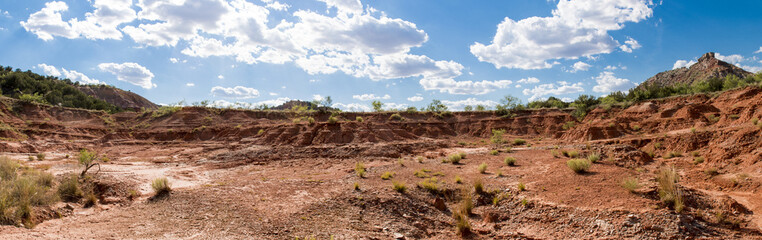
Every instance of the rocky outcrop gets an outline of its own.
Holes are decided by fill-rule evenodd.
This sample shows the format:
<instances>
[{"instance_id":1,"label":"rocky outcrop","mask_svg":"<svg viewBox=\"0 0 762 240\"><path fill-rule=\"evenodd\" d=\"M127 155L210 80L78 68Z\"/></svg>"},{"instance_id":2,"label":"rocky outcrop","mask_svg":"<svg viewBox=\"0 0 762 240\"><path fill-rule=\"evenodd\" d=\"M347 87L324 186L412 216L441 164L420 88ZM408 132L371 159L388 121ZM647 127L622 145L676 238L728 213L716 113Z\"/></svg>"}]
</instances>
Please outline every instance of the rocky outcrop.
<instances>
[{"instance_id":1,"label":"rocky outcrop","mask_svg":"<svg viewBox=\"0 0 762 240\"><path fill-rule=\"evenodd\" d=\"M649 85L664 86L672 86L676 84L685 84L690 85L695 82L713 78L723 78L729 75L734 75L740 78L745 78L753 73L743 70L743 69L718 59L715 57L715 53L709 52L700 57L697 62L688 68L684 67L671 70L659 73L642 83L638 88L642 88Z\"/></svg>"},{"instance_id":2,"label":"rocky outcrop","mask_svg":"<svg viewBox=\"0 0 762 240\"><path fill-rule=\"evenodd\" d=\"M78 87L80 91L91 96L109 103L124 109L156 109L158 106L140 95L113 87L104 85L83 85Z\"/></svg>"}]
</instances>

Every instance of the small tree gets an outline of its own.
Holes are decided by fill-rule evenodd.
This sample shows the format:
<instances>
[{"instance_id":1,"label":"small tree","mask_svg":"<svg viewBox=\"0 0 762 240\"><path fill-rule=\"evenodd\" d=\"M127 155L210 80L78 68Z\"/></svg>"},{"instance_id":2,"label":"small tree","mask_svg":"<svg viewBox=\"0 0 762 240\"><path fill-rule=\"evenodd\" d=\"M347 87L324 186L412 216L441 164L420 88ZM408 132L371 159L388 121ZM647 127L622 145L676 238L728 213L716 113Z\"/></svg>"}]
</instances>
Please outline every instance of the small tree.
<instances>
[{"instance_id":1,"label":"small tree","mask_svg":"<svg viewBox=\"0 0 762 240\"><path fill-rule=\"evenodd\" d=\"M95 161L97 161L97 157L95 152L90 151L86 149L82 149L80 152L79 160L79 164L83 166L84 168L82 172L81 173L80 177L84 177L89 169L97 165L99 169L98 170L99 173L100 169L100 164Z\"/></svg>"},{"instance_id":2,"label":"small tree","mask_svg":"<svg viewBox=\"0 0 762 240\"><path fill-rule=\"evenodd\" d=\"M427 106L426 110L432 112L443 112L448 110L448 107L441 102L440 100L435 99Z\"/></svg>"},{"instance_id":3,"label":"small tree","mask_svg":"<svg viewBox=\"0 0 762 240\"><path fill-rule=\"evenodd\" d=\"M469 105L468 105L464 107L464 111L473 111L473 107Z\"/></svg>"},{"instance_id":4,"label":"small tree","mask_svg":"<svg viewBox=\"0 0 762 240\"><path fill-rule=\"evenodd\" d=\"M379 112L381 112L383 110L382 108L384 104L381 102L377 100L376 100L372 102L372 106L374 110L374 111Z\"/></svg>"}]
</instances>

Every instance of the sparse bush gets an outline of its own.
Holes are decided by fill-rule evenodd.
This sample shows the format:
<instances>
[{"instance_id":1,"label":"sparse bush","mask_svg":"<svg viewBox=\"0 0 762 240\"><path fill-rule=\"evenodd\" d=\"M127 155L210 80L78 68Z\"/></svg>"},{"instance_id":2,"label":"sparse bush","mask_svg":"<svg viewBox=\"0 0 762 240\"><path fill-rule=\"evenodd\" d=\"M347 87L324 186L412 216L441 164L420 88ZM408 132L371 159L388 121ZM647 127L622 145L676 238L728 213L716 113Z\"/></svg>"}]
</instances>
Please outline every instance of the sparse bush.
<instances>
[{"instance_id":1,"label":"sparse bush","mask_svg":"<svg viewBox=\"0 0 762 240\"><path fill-rule=\"evenodd\" d=\"M36 154L36 157L38 161L44 161L45 159L45 154L43 153L40 153Z\"/></svg>"},{"instance_id":2,"label":"sparse bush","mask_svg":"<svg viewBox=\"0 0 762 240\"><path fill-rule=\"evenodd\" d=\"M456 184L461 184L462 182L462 178L459 176L455 176L454 180Z\"/></svg>"},{"instance_id":3,"label":"sparse bush","mask_svg":"<svg viewBox=\"0 0 762 240\"><path fill-rule=\"evenodd\" d=\"M332 116L331 115L328 119L327 123L330 124L334 124L338 122L338 119L336 117Z\"/></svg>"},{"instance_id":4,"label":"sparse bush","mask_svg":"<svg viewBox=\"0 0 762 240\"><path fill-rule=\"evenodd\" d=\"M669 152L664 158L666 159L670 159L676 157L682 157L682 153L671 151L673 152Z\"/></svg>"},{"instance_id":5,"label":"sparse bush","mask_svg":"<svg viewBox=\"0 0 762 240\"><path fill-rule=\"evenodd\" d=\"M575 158L579 157L579 151L575 150L570 151L562 150L562 154L567 157L571 158Z\"/></svg>"},{"instance_id":6,"label":"sparse bush","mask_svg":"<svg viewBox=\"0 0 762 240\"><path fill-rule=\"evenodd\" d=\"M660 149L662 148L662 144L661 142L657 142L654 144L654 148L656 149Z\"/></svg>"},{"instance_id":7,"label":"sparse bush","mask_svg":"<svg viewBox=\"0 0 762 240\"><path fill-rule=\"evenodd\" d=\"M386 172L381 175L381 179L386 180L388 180L392 178L394 174L395 173L390 172Z\"/></svg>"},{"instance_id":8,"label":"sparse bush","mask_svg":"<svg viewBox=\"0 0 762 240\"><path fill-rule=\"evenodd\" d=\"M0 158L0 180L4 181L8 181L16 178L17 176L16 170L20 168L20 164L16 161L4 156L3 156L1 157Z\"/></svg>"},{"instance_id":9,"label":"sparse bush","mask_svg":"<svg viewBox=\"0 0 762 240\"><path fill-rule=\"evenodd\" d=\"M698 156L700 157L694 157L693 163L696 164L700 164L704 162L704 157Z\"/></svg>"},{"instance_id":10,"label":"sparse bush","mask_svg":"<svg viewBox=\"0 0 762 240\"><path fill-rule=\"evenodd\" d=\"M711 177L711 176L715 176L719 174L719 172L717 168L711 167L713 168L708 168L704 170L704 173L707 175Z\"/></svg>"},{"instance_id":11,"label":"sparse bush","mask_svg":"<svg viewBox=\"0 0 762 240\"><path fill-rule=\"evenodd\" d=\"M735 114L729 115L729 118L732 119L738 119L739 117L739 115Z\"/></svg>"},{"instance_id":12,"label":"sparse bush","mask_svg":"<svg viewBox=\"0 0 762 240\"><path fill-rule=\"evenodd\" d=\"M356 119L357 122L363 122L364 120L361 116L357 116Z\"/></svg>"},{"instance_id":13,"label":"sparse bush","mask_svg":"<svg viewBox=\"0 0 762 240\"><path fill-rule=\"evenodd\" d=\"M491 150L490 153L490 155L498 155L499 153L499 151L497 150Z\"/></svg>"},{"instance_id":14,"label":"sparse bush","mask_svg":"<svg viewBox=\"0 0 762 240\"><path fill-rule=\"evenodd\" d=\"M431 177L433 178L429 178L425 179L418 183L418 187L419 187L428 191L431 193L435 194L439 193L438 179L435 177Z\"/></svg>"},{"instance_id":15,"label":"sparse bush","mask_svg":"<svg viewBox=\"0 0 762 240\"><path fill-rule=\"evenodd\" d=\"M96 163L97 159L96 153L88 150L87 149L83 149L80 151L80 155L78 160L79 164L83 166L84 168L80 175L80 177L84 177L89 169L97 165L100 172L100 164Z\"/></svg>"},{"instance_id":16,"label":"sparse bush","mask_svg":"<svg viewBox=\"0 0 762 240\"><path fill-rule=\"evenodd\" d=\"M498 144L504 143L503 142L503 136L506 131L507 130L501 129L492 129L492 136L490 139L493 143Z\"/></svg>"},{"instance_id":17,"label":"sparse bush","mask_svg":"<svg viewBox=\"0 0 762 240\"><path fill-rule=\"evenodd\" d=\"M363 178L365 177L366 169L363 163L361 162L357 162L355 168L355 172L358 177Z\"/></svg>"},{"instance_id":18,"label":"sparse bush","mask_svg":"<svg viewBox=\"0 0 762 240\"><path fill-rule=\"evenodd\" d=\"M420 170L419 170L415 172L414 171L414 176L418 177L419 178L427 178L431 176L428 174L426 169L422 169Z\"/></svg>"},{"instance_id":19,"label":"sparse bush","mask_svg":"<svg viewBox=\"0 0 762 240\"><path fill-rule=\"evenodd\" d=\"M63 178L58 187L57 193L62 200L72 202L78 201L79 199L83 197L83 193L79 185L77 177L72 174Z\"/></svg>"},{"instance_id":20,"label":"sparse bush","mask_svg":"<svg viewBox=\"0 0 762 240\"><path fill-rule=\"evenodd\" d=\"M590 154L587 158L590 162L595 163L599 161L600 159L600 154L596 153L592 153L594 154Z\"/></svg>"},{"instance_id":21,"label":"sparse bush","mask_svg":"<svg viewBox=\"0 0 762 240\"><path fill-rule=\"evenodd\" d=\"M657 176L658 189L658 193L661 201L668 205L672 205L674 209L679 213L683 206L684 208L683 201L678 184L679 180L679 175L674 167L667 167L660 169L660 170Z\"/></svg>"},{"instance_id":22,"label":"sparse bush","mask_svg":"<svg viewBox=\"0 0 762 240\"><path fill-rule=\"evenodd\" d=\"M313 125L315 123L315 119L312 117L308 117L307 120L310 125Z\"/></svg>"},{"instance_id":23,"label":"sparse bush","mask_svg":"<svg viewBox=\"0 0 762 240\"><path fill-rule=\"evenodd\" d=\"M360 191L360 187L359 183L355 182L353 186L353 189L357 191Z\"/></svg>"},{"instance_id":24,"label":"sparse bush","mask_svg":"<svg viewBox=\"0 0 762 240\"><path fill-rule=\"evenodd\" d=\"M488 167L486 163L481 163L478 167L478 171L483 174L486 172L487 168Z\"/></svg>"},{"instance_id":25,"label":"sparse bush","mask_svg":"<svg viewBox=\"0 0 762 240\"><path fill-rule=\"evenodd\" d=\"M562 125L562 129L564 130L568 130L575 127L576 123L573 121L569 121L567 122Z\"/></svg>"},{"instance_id":26,"label":"sparse bush","mask_svg":"<svg viewBox=\"0 0 762 240\"><path fill-rule=\"evenodd\" d=\"M484 193L484 186L482 180L483 179L476 179L474 182L474 188L476 193L480 193L478 194Z\"/></svg>"},{"instance_id":27,"label":"sparse bush","mask_svg":"<svg viewBox=\"0 0 762 240\"><path fill-rule=\"evenodd\" d=\"M526 186L523 182L519 182L517 185L518 190L521 191L525 191L526 187Z\"/></svg>"},{"instance_id":28,"label":"sparse bush","mask_svg":"<svg viewBox=\"0 0 762 240\"><path fill-rule=\"evenodd\" d=\"M84 199L85 201L83 205L84 208L88 208L96 205L98 200L96 196L93 192L89 192L85 195Z\"/></svg>"},{"instance_id":29,"label":"sparse bush","mask_svg":"<svg viewBox=\"0 0 762 240\"><path fill-rule=\"evenodd\" d=\"M35 207L47 205L57 201L57 196L50 191L50 187L52 184L52 175L40 172L33 169L27 169L20 171L20 165L16 162L5 157L0 157L0 170L4 176L0 182L0 224L21 225L28 227L34 226L35 222ZM12 170L13 172L7 172Z\"/></svg>"},{"instance_id":30,"label":"sparse bush","mask_svg":"<svg viewBox=\"0 0 762 240\"><path fill-rule=\"evenodd\" d=\"M393 186L393 189L398 192L403 193L405 192L407 188L405 184L401 182L394 181L392 182Z\"/></svg>"},{"instance_id":31,"label":"sparse bush","mask_svg":"<svg viewBox=\"0 0 762 240\"><path fill-rule=\"evenodd\" d=\"M528 200L524 198L525 199L522 199L520 203L521 203L522 206L526 207L529 203L529 201Z\"/></svg>"},{"instance_id":32,"label":"sparse bush","mask_svg":"<svg viewBox=\"0 0 762 240\"><path fill-rule=\"evenodd\" d=\"M755 117L754 116L751 120L753 125L758 125L759 121L759 118Z\"/></svg>"},{"instance_id":33,"label":"sparse bush","mask_svg":"<svg viewBox=\"0 0 762 240\"><path fill-rule=\"evenodd\" d=\"M454 164L458 164L461 161L462 157L460 154L451 154L453 155L449 155L447 159L448 159L450 163Z\"/></svg>"},{"instance_id":34,"label":"sparse bush","mask_svg":"<svg viewBox=\"0 0 762 240\"><path fill-rule=\"evenodd\" d=\"M165 177L164 178L160 178L154 179L151 185L154 191L157 196L167 194L172 191L170 181Z\"/></svg>"},{"instance_id":35,"label":"sparse bush","mask_svg":"<svg viewBox=\"0 0 762 240\"><path fill-rule=\"evenodd\" d=\"M554 158L558 158L559 156L559 152L555 150L551 150L551 154Z\"/></svg>"},{"instance_id":36,"label":"sparse bush","mask_svg":"<svg viewBox=\"0 0 762 240\"><path fill-rule=\"evenodd\" d=\"M417 156L416 159L417 162L419 163L423 163L424 159L425 158L421 156Z\"/></svg>"},{"instance_id":37,"label":"sparse bush","mask_svg":"<svg viewBox=\"0 0 762 240\"><path fill-rule=\"evenodd\" d=\"M457 153L460 155L461 159L465 159L467 155L465 152L459 152L461 153Z\"/></svg>"},{"instance_id":38,"label":"sparse bush","mask_svg":"<svg viewBox=\"0 0 762 240\"><path fill-rule=\"evenodd\" d=\"M389 120L399 121L403 120L403 118L399 113L395 113L390 116Z\"/></svg>"},{"instance_id":39,"label":"sparse bush","mask_svg":"<svg viewBox=\"0 0 762 240\"><path fill-rule=\"evenodd\" d=\"M468 235L471 231L471 227L469 221L469 217L472 207L473 209L473 204L471 196L469 192L465 190L463 190L461 202L460 202L458 207L453 213L453 217L455 221L456 233L462 236Z\"/></svg>"},{"instance_id":40,"label":"sparse bush","mask_svg":"<svg viewBox=\"0 0 762 240\"><path fill-rule=\"evenodd\" d=\"M638 131L642 128L638 125L633 125L632 128L632 130L637 131Z\"/></svg>"},{"instance_id":41,"label":"sparse bush","mask_svg":"<svg viewBox=\"0 0 762 240\"><path fill-rule=\"evenodd\" d=\"M630 192L633 193L640 187L637 178L633 177L629 177L622 180L621 186L626 189Z\"/></svg>"},{"instance_id":42,"label":"sparse bush","mask_svg":"<svg viewBox=\"0 0 762 240\"><path fill-rule=\"evenodd\" d=\"M153 118L157 118L173 114L183 108L180 106L162 106L157 109L153 111L151 115Z\"/></svg>"},{"instance_id":43,"label":"sparse bush","mask_svg":"<svg viewBox=\"0 0 762 240\"><path fill-rule=\"evenodd\" d=\"M264 129L260 129L257 133L257 135L261 135L265 132Z\"/></svg>"},{"instance_id":44,"label":"sparse bush","mask_svg":"<svg viewBox=\"0 0 762 240\"><path fill-rule=\"evenodd\" d=\"M579 174L587 172L590 167L591 163L589 160L585 159L581 159L575 158L576 159L571 159L566 162L568 168L575 172Z\"/></svg>"},{"instance_id":45,"label":"sparse bush","mask_svg":"<svg viewBox=\"0 0 762 240\"><path fill-rule=\"evenodd\" d=\"M706 116L709 121L709 122L714 123L718 122L719 121L719 117L713 114L710 114Z\"/></svg>"},{"instance_id":46,"label":"sparse bush","mask_svg":"<svg viewBox=\"0 0 762 240\"><path fill-rule=\"evenodd\" d=\"M504 160L505 165L510 166L514 166L516 163L516 159L513 157L507 156Z\"/></svg>"},{"instance_id":47,"label":"sparse bush","mask_svg":"<svg viewBox=\"0 0 762 240\"><path fill-rule=\"evenodd\" d=\"M526 140L522 139L518 138L520 139L516 139L513 141L513 145L524 145L526 142Z\"/></svg>"},{"instance_id":48,"label":"sparse bush","mask_svg":"<svg viewBox=\"0 0 762 240\"><path fill-rule=\"evenodd\" d=\"M506 147L505 151L506 153L510 153L514 150L510 147Z\"/></svg>"}]
</instances>

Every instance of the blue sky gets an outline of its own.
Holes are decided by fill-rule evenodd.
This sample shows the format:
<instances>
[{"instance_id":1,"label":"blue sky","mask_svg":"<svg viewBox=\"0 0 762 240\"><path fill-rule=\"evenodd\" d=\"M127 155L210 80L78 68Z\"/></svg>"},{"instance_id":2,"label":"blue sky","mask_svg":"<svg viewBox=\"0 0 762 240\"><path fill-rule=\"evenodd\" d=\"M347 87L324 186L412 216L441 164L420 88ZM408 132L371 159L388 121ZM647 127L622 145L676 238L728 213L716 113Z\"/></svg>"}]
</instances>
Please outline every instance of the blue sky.
<instances>
[{"instance_id":1,"label":"blue sky","mask_svg":"<svg viewBox=\"0 0 762 240\"><path fill-rule=\"evenodd\" d=\"M345 110L368 111L372 99L381 100L389 108L422 107L437 98L455 110L478 104L492 106L505 95L515 96L526 102L553 96L572 99L581 94L604 95L613 90L626 90L659 72L690 64L705 52L714 51L722 59L754 72L762 69L762 1L670 1L656 2L636 0L506 0L483 1L444 0L298 0L94 0L34 1L0 0L0 64L88 83L104 83L135 92L154 102L163 104L212 100L222 106L235 103L276 105L291 99L309 100L331 95L335 106Z\"/></svg>"}]
</instances>

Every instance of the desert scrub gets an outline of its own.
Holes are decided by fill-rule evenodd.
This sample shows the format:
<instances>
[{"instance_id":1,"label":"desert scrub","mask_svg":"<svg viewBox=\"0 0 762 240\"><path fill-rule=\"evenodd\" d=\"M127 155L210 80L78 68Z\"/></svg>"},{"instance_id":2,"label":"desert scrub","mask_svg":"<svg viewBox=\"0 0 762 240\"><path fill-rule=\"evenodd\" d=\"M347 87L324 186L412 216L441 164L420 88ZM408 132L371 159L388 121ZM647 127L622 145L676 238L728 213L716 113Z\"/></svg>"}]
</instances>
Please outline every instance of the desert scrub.
<instances>
[{"instance_id":1,"label":"desert scrub","mask_svg":"<svg viewBox=\"0 0 762 240\"><path fill-rule=\"evenodd\" d=\"M360 187L359 183L355 182L353 186L353 189L356 191L360 191Z\"/></svg>"},{"instance_id":2,"label":"desert scrub","mask_svg":"<svg viewBox=\"0 0 762 240\"><path fill-rule=\"evenodd\" d=\"M526 140L519 138L517 139L516 139L513 141L513 145L524 145L526 142Z\"/></svg>"},{"instance_id":3,"label":"desert scrub","mask_svg":"<svg viewBox=\"0 0 762 240\"><path fill-rule=\"evenodd\" d=\"M481 163L477 168L479 172L480 173L484 174L486 171L488 167L486 163Z\"/></svg>"},{"instance_id":4,"label":"desert scrub","mask_svg":"<svg viewBox=\"0 0 762 240\"><path fill-rule=\"evenodd\" d=\"M707 175L711 177L711 176L715 176L719 174L719 172L717 168L711 167L713 168L708 168L704 170L704 173Z\"/></svg>"},{"instance_id":5,"label":"desert scrub","mask_svg":"<svg viewBox=\"0 0 762 240\"><path fill-rule=\"evenodd\" d=\"M334 124L338 122L338 119L336 117L332 116L331 115L328 119L327 123L330 124Z\"/></svg>"},{"instance_id":6,"label":"desert scrub","mask_svg":"<svg viewBox=\"0 0 762 240\"><path fill-rule=\"evenodd\" d=\"M526 189L526 185L522 182L518 182L517 187L518 190L521 191L525 191Z\"/></svg>"},{"instance_id":7,"label":"desert scrub","mask_svg":"<svg viewBox=\"0 0 762 240\"><path fill-rule=\"evenodd\" d=\"M590 167L591 163L589 160L585 159L574 158L576 159L571 159L566 162L567 167L573 171L578 174L584 173L588 171Z\"/></svg>"},{"instance_id":8,"label":"desert scrub","mask_svg":"<svg viewBox=\"0 0 762 240\"><path fill-rule=\"evenodd\" d=\"M45 206L56 202L58 199L54 192L50 190L52 183L52 175L32 169L26 169L22 171L20 165L13 160L6 157L0 157L0 164L3 169L3 178L0 182L0 224L4 224L29 227L34 227L36 216L35 210L37 206ZM14 172L4 172L12 170Z\"/></svg>"},{"instance_id":9,"label":"desert scrub","mask_svg":"<svg viewBox=\"0 0 762 240\"><path fill-rule=\"evenodd\" d=\"M454 181L456 184L461 184L462 182L462 178L459 176L455 176Z\"/></svg>"},{"instance_id":10,"label":"desert scrub","mask_svg":"<svg viewBox=\"0 0 762 240\"><path fill-rule=\"evenodd\" d=\"M632 193L634 193L640 186L638 181L637 178L633 177L629 177L622 180L621 185L622 187Z\"/></svg>"},{"instance_id":11,"label":"desert scrub","mask_svg":"<svg viewBox=\"0 0 762 240\"><path fill-rule=\"evenodd\" d=\"M465 189L461 191L461 200L458 204L457 208L453 212L453 217L455 221L455 229L456 233L462 236L466 235L471 232L471 227L469 221L469 216L474 206L472 198L470 192Z\"/></svg>"},{"instance_id":12,"label":"desert scrub","mask_svg":"<svg viewBox=\"0 0 762 240\"><path fill-rule=\"evenodd\" d=\"M465 152L459 152L458 154L460 155L461 159L466 159L467 155Z\"/></svg>"},{"instance_id":13,"label":"desert scrub","mask_svg":"<svg viewBox=\"0 0 762 240\"><path fill-rule=\"evenodd\" d=\"M403 118L399 113L395 113L390 116L389 120L398 121L404 120L403 119Z\"/></svg>"},{"instance_id":14,"label":"desert scrub","mask_svg":"<svg viewBox=\"0 0 762 240\"><path fill-rule=\"evenodd\" d=\"M83 166L83 170L80 175L80 177L84 177L87 173L88 170L97 165L100 172L100 164L96 162L98 159L96 153L92 151L85 149L80 150L80 155L78 159L79 164Z\"/></svg>"},{"instance_id":15,"label":"desert scrub","mask_svg":"<svg viewBox=\"0 0 762 240\"><path fill-rule=\"evenodd\" d=\"M416 156L416 161L419 163L423 163L424 159L422 156L418 156L417 158Z\"/></svg>"},{"instance_id":16,"label":"desert scrub","mask_svg":"<svg viewBox=\"0 0 762 240\"><path fill-rule=\"evenodd\" d=\"M71 174L62 179L58 187L57 192L58 196L63 200L69 202L75 202L83 197L83 192L80 187L78 180L76 176Z\"/></svg>"},{"instance_id":17,"label":"desert scrub","mask_svg":"<svg viewBox=\"0 0 762 240\"><path fill-rule=\"evenodd\" d=\"M660 149L662 148L662 144L661 142L657 142L654 144L654 148L656 149Z\"/></svg>"},{"instance_id":18,"label":"desert scrub","mask_svg":"<svg viewBox=\"0 0 762 240\"><path fill-rule=\"evenodd\" d=\"M573 121L569 121L567 122L562 125L562 129L564 130L568 130L574 127L575 126L575 122Z\"/></svg>"},{"instance_id":19,"label":"desert scrub","mask_svg":"<svg viewBox=\"0 0 762 240\"><path fill-rule=\"evenodd\" d=\"M0 180L4 181L8 181L16 178L17 174L16 171L20 168L20 164L14 160L4 156L0 157Z\"/></svg>"},{"instance_id":20,"label":"desert scrub","mask_svg":"<svg viewBox=\"0 0 762 240\"><path fill-rule=\"evenodd\" d=\"M638 125L633 125L632 128L632 130L637 131L638 131L642 128Z\"/></svg>"},{"instance_id":21,"label":"desert scrub","mask_svg":"<svg viewBox=\"0 0 762 240\"><path fill-rule=\"evenodd\" d=\"M554 158L558 158L560 154L559 152L555 150L551 150L551 154Z\"/></svg>"},{"instance_id":22,"label":"desert scrub","mask_svg":"<svg viewBox=\"0 0 762 240\"><path fill-rule=\"evenodd\" d=\"M458 164L463 158L461 154L451 154L453 155L449 155L447 159L450 163L454 164Z\"/></svg>"},{"instance_id":23,"label":"desert scrub","mask_svg":"<svg viewBox=\"0 0 762 240\"><path fill-rule=\"evenodd\" d=\"M484 189L484 187L482 179L476 179L474 182L474 186L475 192L480 194L485 192Z\"/></svg>"},{"instance_id":24,"label":"desert scrub","mask_svg":"<svg viewBox=\"0 0 762 240\"><path fill-rule=\"evenodd\" d=\"M507 156L504 160L505 165L510 166L515 166L516 162L516 159L513 157Z\"/></svg>"},{"instance_id":25,"label":"desert scrub","mask_svg":"<svg viewBox=\"0 0 762 240\"><path fill-rule=\"evenodd\" d=\"M381 177L382 180L388 180L392 178L394 174L393 172L386 172L382 174Z\"/></svg>"},{"instance_id":26,"label":"desert scrub","mask_svg":"<svg viewBox=\"0 0 762 240\"><path fill-rule=\"evenodd\" d=\"M673 152L669 152L664 158L666 159L670 159L676 157L682 157L682 153L671 151Z\"/></svg>"},{"instance_id":27,"label":"desert scrub","mask_svg":"<svg viewBox=\"0 0 762 240\"><path fill-rule=\"evenodd\" d=\"M401 182L393 181L392 184L393 189L398 192L403 193L405 192L407 188L405 184Z\"/></svg>"},{"instance_id":28,"label":"desert scrub","mask_svg":"<svg viewBox=\"0 0 762 240\"><path fill-rule=\"evenodd\" d=\"M357 116L356 119L357 122L363 122L364 120L361 116Z\"/></svg>"},{"instance_id":29,"label":"desert scrub","mask_svg":"<svg viewBox=\"0 0 762 240\"><path fill-rule=\"evenodd\" d=\"M44 161L45 159L45 154L43 153L40 153L36 154L36 157L38 161Z\"/></svg>"},{"instance_id":30,"label":"desert scrub","mask_svg":"<svg viewBox=\"0 0 762 240\"><path fill-rule=\"evenodd\" d=\"M698 156L699 157L694 157L693 163L697 165L698 164L700 164L704 162L704 157Z\"/></svg>"},{"instance_id":31,"label":"desert scrub","mask_svg":"<svg viewBox=\"0 0 762 240\"><path fill-rule=\"evenodd\" d=\"M153 118L157 118L172 114L180 110L183 107L177 106L162 106L156 110L153 111L151 115Z\"/></svg>"},{"instance_id":32,"label":"desert scrub","mask_svg":"<svg viewBox=\"0 0 762 240\"><path fill-rule=\"evenodd\" d=\"M171 186L171 185L169 181L166 177L162 178L158 178L154 179L151 185L155 193L155 195L162 195L167 194L172 191Z\"/></svg>"},{"instance_id":33,"label":"desert scrub","mask_svg":"<svg viewBox=\"0 0 762 240\"><path fill-rule=\"evenodd\" d=\"M490 153L490 155L499 155L499 151L497 150L492 150L488 153Z\"/></svg>"},{"instance_id":34,"label":"desert scrub","mask_svg":"<svg viewBox=\"0 0 762 240\"><path fill-rule=\"evenodd\" d=\"M507 130L501 129L492 129L492 135L490 139L492 143L499 144L503 143L503 136L506 131Z\"/></svg>"},{"instance_id":35,"label":"desert scrub","mask_svg":"<svg viewBox=\"0 0 762 240\"><path fill-rule=\"evenodd\" d=\"M427 178L431 176L427 173L427 172L431 171L426 169L422 169L415 172L414 171L414 176L418 177L419 178Z\"/></svg>"},{"instance_id":36,"label":"desert scrub","mask_svg":"<svg viewBox=\"0 0 762 240\"><path fill-rule=\"evenodd\" d=\"M676 212L681 212L684 206L683 199L679 187L679 175L674 167L663 167L659 172L656 179L658 184L658 194L662 202L668 205L671 205Z\"/></svg>"},{"instance_id":37,"label":"desert scrub","mask_svg":"<svg viewBox=\"0 0 762 240\"><path fill-rule=\"evenodd\" d=\"M363 178L365 177L366 170L365 165L361 162L357 162L355 168L355 172L358 177Z\"/></svg>"},{"instance_id":38,"label":"desert scrub","mask_svg":"<svg viewBox=\"0 0 762 240\"><path fill-rule=\"evenodd\" d=\"M601 157L600 158L600 154L596 153L591 153L593 154L590 154L587 158L590 162L595 163L599 161Z\"/></svg>"},{"instance_id":39,"label":"desert scrub","mask_svg":"<svg viewBox=\"0 0 762 240\"><path fill-rule=\"evenodd\" d=\"M514 150L510 147L506 147L505 151L506 153L510 153Z\"/></svg>"},{"instance_id":40,"label":"desert scrub","mask_svg":"<svg viewBox=\"0 0 762 240\"><path fill-rule=\"evenodd\" d=\"M419 182L417 186L433 194L437 194L440 190L438 184L438 179L435 177L431 177L433 178L428 178L423 180Z\"/></svg>"}]
</instances>

